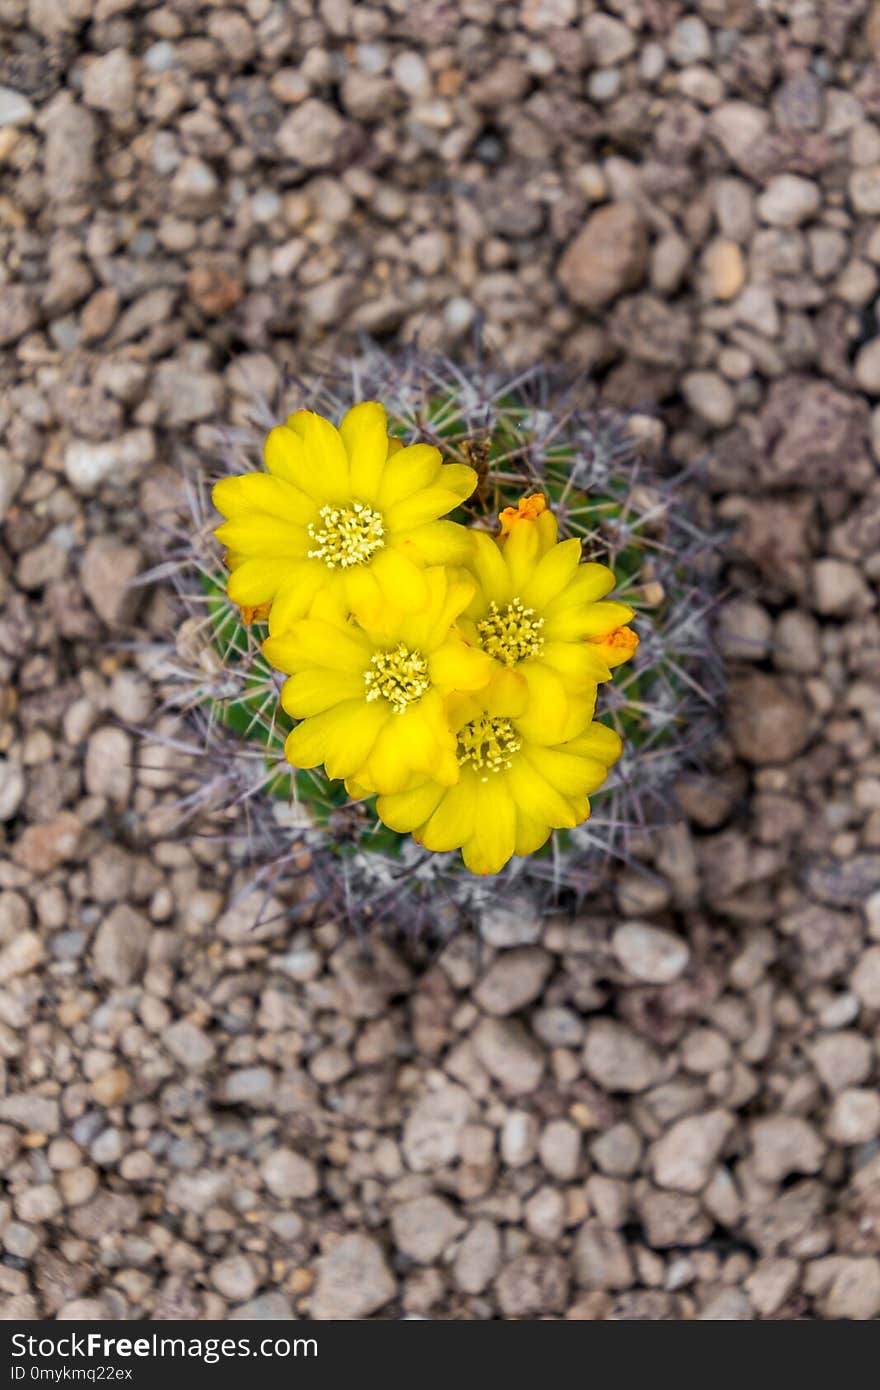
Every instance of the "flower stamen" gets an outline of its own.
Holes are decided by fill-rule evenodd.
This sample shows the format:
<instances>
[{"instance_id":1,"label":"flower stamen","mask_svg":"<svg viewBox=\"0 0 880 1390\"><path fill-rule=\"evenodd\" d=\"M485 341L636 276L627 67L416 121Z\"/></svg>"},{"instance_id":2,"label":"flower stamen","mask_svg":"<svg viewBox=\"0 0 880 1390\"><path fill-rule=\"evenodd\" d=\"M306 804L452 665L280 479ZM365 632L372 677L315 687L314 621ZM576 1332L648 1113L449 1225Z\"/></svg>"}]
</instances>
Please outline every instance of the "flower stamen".
<instances>
[{"instance_id":1,"label":"flower stamen","mask_svg":"<svg viewBox=\"0 0 880 1390\"><path fill-rule=\"evenodd\" d=\"M375 653L371 658L371 668L364 673L364 681L366 688L366 700L370 702L382 697L392 706L393 713L400 714L413 704L417 703L430 687L427 661L418 650L411 650L401 643L394 650Z\"/></svg>"},{"instance_id":2,"label":"flower stamen","mask_svg":"<svg viewBox=\"0 0 880 1390\"><path fill-rule=\"evenodd\" d=\"M337 507L325 506L320 509L319 516L324 524L316 531L314 522L308 525L308 533L318 545L308 551L308 558L322 559L329 569L344 569L368 563L376 551L385 545L385 530L381 514L362 502L353 502L350 507Z\"/></svg>"},{"instance_id":3,"label":"flower stamen","mask_svg":"<svg viewBox=\"0 0 880 1390\"><path fill-rule=\"evenodd\" d=\"M483 650L489 655L511 667L528 658L540 656L545 642L541 633L545 619L536 616L534 608L525 608L518 596L500 610L495 600L490 602L488 615L477 623L477 629Z\"/></svg>"},{"instance_id":4,"label":"flower stamen","mask_svg":"<svg viewBox=\"0 0 880 1390\"><path fill-rule=\"evenodd\" d=\"M510 768L513 756L521 749L522 742L511 720L507 717L484 714L464 726L458 733L456 753L459 765L471 764L477 772L483 773L480 781L488 781L488 773L496 773Z\"/></svg>"}]
</instances>

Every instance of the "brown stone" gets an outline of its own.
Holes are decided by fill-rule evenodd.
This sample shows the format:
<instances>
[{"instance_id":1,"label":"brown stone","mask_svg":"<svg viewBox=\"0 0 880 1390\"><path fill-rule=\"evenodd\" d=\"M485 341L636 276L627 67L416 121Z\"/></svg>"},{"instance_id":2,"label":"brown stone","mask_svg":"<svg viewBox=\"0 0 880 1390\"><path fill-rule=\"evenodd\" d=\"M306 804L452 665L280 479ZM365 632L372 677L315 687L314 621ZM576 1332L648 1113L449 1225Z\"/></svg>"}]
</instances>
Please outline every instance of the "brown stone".
<instances>
[{"instance_id":1,"label":"brown stone","mask_svg":"<svg viewBox=\"0 0 880 1390\"><path fill-rule=\"evenodd\" d=\"M810 737L808 708L778 680L756 672L731 683L729 695L729 720L731 737L737 752L745 761L758 765L787 763L804 749Z\"/></svg>"},{"instance_id":2,"label":"brown stone","mask_svg":"<svg viewBox=\"0 0 880 1390\"><path fill-rule=\"evenodd\" d=\"M634 204L622 202L603 207L594 213L563 254L558 267L558 276L569 297L576 303L595 310L603 307L625 291L635 289L643 280L647 265L648 247L646 231L640 214Z\"/></svg>"}]
</instances>

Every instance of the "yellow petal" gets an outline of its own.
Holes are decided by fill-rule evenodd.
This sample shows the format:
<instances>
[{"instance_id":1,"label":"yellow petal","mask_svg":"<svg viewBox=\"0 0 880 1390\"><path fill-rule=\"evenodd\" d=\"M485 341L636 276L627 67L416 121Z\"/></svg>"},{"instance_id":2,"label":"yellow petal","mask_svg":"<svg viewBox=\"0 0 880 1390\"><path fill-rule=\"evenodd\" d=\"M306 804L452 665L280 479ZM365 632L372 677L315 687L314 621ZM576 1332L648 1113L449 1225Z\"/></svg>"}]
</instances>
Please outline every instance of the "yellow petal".
<instances>
[{"instance_id":1,"label":"yellow petal","mask_svg":"<svg viewBox=\"0 0 880 1390\"><path fill-rule=\"evenodd\" d=\"M387 423L385 408L379 402L367 401L352 407L342 419L339 430L348 455L352 495L357 500L369 502L375 501L386 462L388 450Z\"/></svg>"},{"instance_id":2,"label":"yellow petal","mask_svg":"<svg viewBox=\"0 0 880 1390\"><path fill-rule=\"evenodd\" d=\"M309 467L305 454L301 435L288 425L275 426L268 434L264 447L264 460L269 473L295 486L312 497L320 495L315 490L316 481L314 471Z\"/></svg>"},{"instance_id":3,"label":"yellow petal","mask_svg":"<svg viewBox=\"0 0 880 1390\"><path fill-rule=\"evenodd\" d=\"M615 601L603 601L570 608L546 618L544 631L547 638L571 641L580 638L601 637L626 624L634 615L632 607Z\"/></svg>"},{"instance_id":4,"label":"yellow petal","mask_svg":"<svg viewBox=\"0 0 880 1390\"><path fill-rule=\"evenodd\" d=\"M290 676L282 688L281 703L284 710L295 719L306 719L344 701L362 698L364 693L363 679L352 673L313 667Z\"/></svg>"},{"instance_id":5,"label":"yellow petal","mask_svg":"<svg viewBox=\"0 0 880 1390\"><path fill-rule=\"evenodd\" d=\"M552 832L550 827L530 816L520 808L517 808L517 817L515 851L515 855L524 856L533 853L544 845Z\"/></svg>"},{"instance_id":6,"label":"yellow petal","mask_svg":"<svg viewBox=\"0 0 880 1390\"><path fill-rule=\"evenodd\" d=\"M397 547L391 546L380 551L372 562L371 569L388 604L404 612L418 610L424 607L429 597L423 571Z\"/></svg>"},{"instance_id":7,"label":"yellow petal","mask_svg":"<svg viewBox=\"0 0 880 1390\"><path fill-rule=\"evenodd\" d=\"M305 559L290 566L289 574L275 596L269 615L269 636L280 635L295 622L308 614L316 595L327 582L326 567L317 561Z\"/></svg>"},{"instance_id":8,"label":"yellow petal","mask_svg":"<svg viewBox=\"0 0 880 1390\"><path fill-rule=\"evenodd\" d=\"M434 741L419 718L416 709L396 716L390 714L377 739L362 774L365 785L382 794L392 794L403 790L412 784L416 773L421 781L430 770L431 756L435 749Z\"/></svg>"},{"instance_id":9,"label":"yellow petal","mask_svg":"<svg viewBox=\"0 0 880 1390\"><path fill-rule=\"evenodd\" d=\"M529 700L529 689L525 676L519 671L508 667L496 666L489 684L485 690L480 691L477 697L488 714L518 719L524 714Z\"/></svg>"},{"instance_id":10,"label":"yellow petal","mask_svg":"<svg viewBox=\"0 0 880 1390\"><path fill-rule=\"evenodd\" d=\"M623 750L622 740L615 730L599 722L593 722L583 733L567 742L566 749L579 755L594 758L609 767L617 761Z\"/></svg>"},{"instance_id":11,"label":"yellow petal","mask_svg":"<svg viewBox=\"0 0 880 1390\"><path fill-rule=\"evenodd\" d=\"M510 602L512 596L509 572L504 560L503 554L496 541L485 532L475 531L473 535L473 565L479 584L479 593L475 600L475 611L478 604L481 616L488 607L490 602L494 601L501 607Z\"/></svg>"},{"instance_id":12,"label":"yellow petal","mask_svg":"<svg viewBox=\"0 0 880 1390\"><path fill-rule=\"evenodd\" d=\"M509 573L511 594L518 594L523 590L540 557L539 536L535 526L527 522L519 522L505 539L502 554Z\"/></svg>"},{"instance_id":13,"label":"yellow petal","mask_svg":"<svg viewBox=\"0 0 880 1390\"><path fill-rule=\"evenodd\" d=\"M395 536L398 545L405 541L425 564L465 564L470 559L473 533L458 523L441 519L417 527Z\"/></svg>"},{"instance_id":14,"label":"yellow petal","mask_svg":"<svg viewBox=\"0 0 880 1390\"><path fill-rule=\"evenodd\" d=\"M635 631L630 626L622 626L613 630L601 638L588 638L586 644L591 647L602 657L609 667L614 668L630 659L638 648L640 639Z\"/></svg>"},{"instance_id":15,"label":"yellow petal","mask_svg":"<svg viewBox=\"0 0 880 1390\"><path fill-rule=\"evenodd\" d=\"M548 783L524 757L513 758L507 777L518 808L553 828L573 828L577 822L574 813L563 795Z\"/></svg>"},{"instance_id":16,"label":"yellow petal","mask_svg":"<svg viewBox=\"0 0 880 1390\"><path fill-rule=\"evenodd\" d=\"M569 712L569 697L562 681L555 671L535 660L522 662L518 669L527 683L529 696L525 717L540 730L540 743L555 743L561 738Z\"/></svg>"},{"instance_id":17,"label":"yellow petal","mask_svg":"<svg viewBox=\"0 0 880 1390\"><path fill-rule=\"evenodd\" d=\"M387 507L385 513L387 524L392 531L408 531L440 518L444 516L460 504L461 498L457 492L438 485L421 489Z\"/></svg>"},{"instance_id":18,"label":"yellow petal","mask_svg":"<svg viewBox=\"0 0 880 1390\"><path fill-rule=\"evenodd\" d=\"M551 786L567 798L581 797L598 789L606 780L608 771L607 766L596 759L555 748L538 748L531 746L523 749L520 756L526 759Z\"/></svg>"},{"instance_id":19,"label":"yellow petal","mask_svg":"<svg viewBox=\"0 0 880 1390\"><path fill-rule=\"evenodd\" d=\"M299 723L287 738L285 750L288 761L295 767L308 768L324 763L328 775L332 778L357 777L370 752L381 725L388 716L381 710L358 699L341 703Z\"/></svg>"},{"instance_id":20,"label":"yellow petal","mask_svg":"<svg viewBox=\"0 0 880 1390\"><path fill-rule=\"evenodd\" d=\"M462 778L460 782L446 791L433 814L416 836L417 840L431 851L443 852L459 848L473 834L475 811L475 778L468 776Z\"/></svg>"},{"instance_id":21,"label":"yellow petal","mask_svg":"<svg viewBox=\"0 0 880 1390\"><path fill-rule=\"evenodd\" d=\"M432 682L437 686L460 690L476 690L487 684L493 671L493 662L483 651L466 646L463 642L454 639L445 643L434 651L429 658L429 671Z\"/></svg>"},{"instance_id":22,"label":"yellow petal","mask_svg":"<svg viewBox=\"0 0 880 1390\"><path fill-rule=\"evenodd\" d=\"M543 556L519 595L524 605L542 611L565 587L574 577L580 562L581 542L579 538L572 538L556 545Z\"/></svg>"},{"instance_id":23,"label":"yellow petal","mask_svg":"<svg viewBox=\"0 0 880 1390\"><path fill-rule=\"evenodd\" d=\"M429 781L420 786L392 795L379 795L376 804L376 811L383 823L391 829L401 833L408 833L418 829L429 819L444 793L444 789L433 781Z\"/></svg>"},{"instance_id":24,"label":"yellow petal","mask_svg":"<svg viewBox=\"0 0 880 1390\"><path fill-rule=\"evenodd\" d=\"M291 566L288 560L275 557L255 557L247 559L236 568L230 576L227 585L227 593L232 602L241 607L253 607L270 601L289 575Z\"/></svg>"},{"instance_id":25,"label":"yellow petal","mask_svg":"<svg viewBox=\"0 0 880 1390\"><path fill-rule=\"evenodd\" d=\"M257 555L261 557L285 557L289 559L298 559L306 557L309 547L309 537L303 526L257 512L222 523L214 532L217 539L231 550L244 555Z\"/></svg>"},{"instance_id":26,"label":"yellow petal","mask_svg":"<svg viewBox=\"0 0 880 1390\"><path fill-rule=\"evenodd\" d=\"M382 477L377 498L378 506L385 511L404 498L431 485L439 472L442 460L439 450L429 444L417 443L398 449L387 462Z\"/></svg>"},{"instance_id":27,"label":"yellow petal","mask_svg":"<svg viewBox=\"0 0 880 1390\"><path fill-rule=\"evenodd\" d=\"M362 673L368 668L370 649L365 638L353 628L348 631L318 619L308 618L296 622L282 635L268 637L263 645L263 652L269 662L279 670L292 674L309 666L316 666L352 673Z\"/></svg>"},{"instance_id":28,"label":"yellow petal","mask_svg":"<svg viewBox=\"0 0 880 1390\"><path fill-rule=\"evenodd\" d=\"M579 565L571 582L546 606L545 613L547 617L568 608L598 601L604 597L614 586L616 581L613 571L604 565L593 562L587 562Z\"/></svg>"},{"instance_id":29,"label":"yellow petal","mask_svg":"<svg viewBox=\"0 0 880 1390\"><path fill-rule=\"evenodd\" d=\"M611 671L598 646L590 642L576 641L571 642L545 641L540 660L558 673L567 684L578 685L608 681L611 677Z\"/></svg>"},{"instance_id":30,"label":"yellow petal","mask_svg":"<svg viewBox=\"0 0 880 1390\"><path fill-rule=\"evenodd\" d=\"M483 875L497 873L514 854L516 841L516 807L505 777L497 774L489 777L486 782L477 782L476 809L473 836L465 845L463 853L466 865L472 872Z\"/></svg>"},{"instance_id":31,"label":"yellow petal","mask_svg":"<svg viewBox=\"0 0 880 1390\"><path fill-rule=\"evenodd\" d=\"M348 608L364 626L370 627L380 620L384 604L384 596L377 579L368 565L358 565L344 571L342 583Z\"/></svg>"},{"instance_id":32,"label":"yellow petal","mask_svg":"<svg viewBox=\"0 0 880 1390\"><path fill-rule=\"evenodd\" d=\"M212 498L215 508L227 518L241 518L253 513L263 513L305 526L317 516L317 509L314 501L288 482L266 473L252 473L223 479L214 485Z\"/></svg>"},{"instance_id":33,"label":"yellow petal","mask_svg":"<svg viewBox=\"0 0 880 1390\"><path fill-rule=\"evenodd\" d=\"M303 449L308 466L314 473L315 487L328 502L343 503L351 501L350 471L347 454L340 433L330 422L314 412L304 412L302 423Z\"/></svg>"}]
</instances>

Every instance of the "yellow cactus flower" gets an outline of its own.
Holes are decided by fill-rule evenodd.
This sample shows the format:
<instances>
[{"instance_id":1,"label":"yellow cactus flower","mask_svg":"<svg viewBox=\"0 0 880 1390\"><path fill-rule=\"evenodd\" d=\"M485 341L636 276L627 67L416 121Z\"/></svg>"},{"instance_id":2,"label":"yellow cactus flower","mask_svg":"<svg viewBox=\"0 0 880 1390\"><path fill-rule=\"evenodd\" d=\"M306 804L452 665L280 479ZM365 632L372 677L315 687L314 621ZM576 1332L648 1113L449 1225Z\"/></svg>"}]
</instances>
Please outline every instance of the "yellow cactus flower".
<instances>
[{"instance_id":1,"label":"yellow cactus flower","mask_svg":"<svg viewBox=\"0 0 880 1390\"><path fill-rule=\"evenodd\" d=\"M451 579L443 567L429 567L420 573L426 599L419 612L406 614L391 609L372 627L349 622L344 607L331 592L317 597L310 616L293 622L282 635L268 637L262 649L272 665L289 675L281 694L282 707L300 721L287 738L285 750L288 761L297 768L311 768L323 763L330 778L346 778L362 794L379 790L395 793L430 773L440 785L454 784L459 775L455 738L447 718L444 701L451 691L472 691L487 683L493 665L485 653L468 645L452 626L473 595L473 583Z\"/></svg>"},{"instance_id":2,"label":"yellow cactus flower","mask_svg":"<svg viewBox=\"0 0 880 1390\"><path fill-rule=\"evenodd\" d=\"M547 508L543 494L533 494L501 513L502 534L497 539L484 532L474 532L471 562L479 584L460 626L470 641L492 657L497 666L509 669L527 687L530 699L546 711L552 711L557 724L564 721L569 697L611 677L611 667L632 654L639 639L626 625L634 610L618 601L601 601L616 583L612 570L599 563L581 563L581 540L574 538L558 542L556 519Z\"/></svg>"},{"instance_id":3,"label":"yellow cactus flower","mask_svg":"<svg viewBox=\"0 0 880 1390\"><path fill-rule=\"evenodd\" d=\"M227 520L214 532L227 549L229 599L246 610L270 604L269 629L273 636L307 614L318 592L335 592L349 611L374 619L388 603L414 613L428 602L425 566L462 562L470 552L470 532L443 518L473 492L478 475L464 464L443 464L439 450L423 442L403 447L388 436L385 408L369 400L350 408L338 428L316 413L300 410L269 432L265 446L266 473L252 473L220 480L213 489L214 506Z\"/></svg>"},{"instance_id":4,"label":"yellow cactus flower","mask_svg":"<svg viewBox=\"0 0 880 1390\"><path fill-rule=\"evenodd\" d=\"M433 776L397 793L379 795L376 805L378 815L389 828L401 833L412 832L418 842L431 851L461 850L466 867L478 875L498 872L513 855L528 855L543 846L553 829L572 828L589 818L589 794L599 788L622 750L621 739L611 728L592 721L595 692L568 698L562 716L548 720L546 707L529 704L522 683L503 670L480 692L452 697L447 704L454 733L460 777L449 787Z\"/></svg>"}]
</instances>

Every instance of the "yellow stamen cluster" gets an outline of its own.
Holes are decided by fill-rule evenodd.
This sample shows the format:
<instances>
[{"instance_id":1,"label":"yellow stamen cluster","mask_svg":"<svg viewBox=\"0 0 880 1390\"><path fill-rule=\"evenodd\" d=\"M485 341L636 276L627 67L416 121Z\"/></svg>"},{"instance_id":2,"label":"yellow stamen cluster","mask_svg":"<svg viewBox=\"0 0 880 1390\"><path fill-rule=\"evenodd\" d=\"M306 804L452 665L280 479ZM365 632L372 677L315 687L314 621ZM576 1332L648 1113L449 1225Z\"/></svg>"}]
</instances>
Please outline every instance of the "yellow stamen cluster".
<instances>
[{"instance_id":1,"label":"yellow stamen cluster","mask_svg":"<svg viewBox=\"0 0 880 1390\"><path fill-rule=\"evenodd\" d=\"M520 598L516 597L501 609L494 599L490 602L488 615L476 624L482 650L511 668L524 659L540 656L545 641L541 633L545 620L536 616L534 609L525 607Z\"/></svg>"},{"instance_id":2,"label":"yellow stamen cluster","mask_svg":"<svg viewBox=\"0 0 880 1390\"><path fill-rule=\"evenodd\" d=\"M522 743L511 720L504 716L483 715L464 726L458 733L456 755L460 767L469 764L482 775L481 780L488 781L488 774L510 768L513 756L520 750Z\"/></svg>"},{"instance_id":3,"label":"yellow stamen cluster","mask_svg":"<svg viewBox=\"0 0 880 1390\"><path fill-rule=\"evenodd\" d=\"M323 506L318 513L324 525L316 530L313 523L307 527L308 533L318 544L308 551L308 558L322 560L329 569L346 569L356 565L366 564L385 543L385 530L381 514L362 502L356 501L349 507Z\"/></svg>"},{"instance_id":4,"label":"yellow stamen cluster","mask_svg":"<svg viewBox=\"0 0 880 1390\"><path fill-rule=\"evenodd\" d=\"M383 698L390 704L395 714L401 714L412 705L418 702L430 687L428 664L424 656L417 650L411 650L401 643L394 650L378 652L371 657L370 668L364 674L367 702Z\"/></svg>"}]
</instances>

